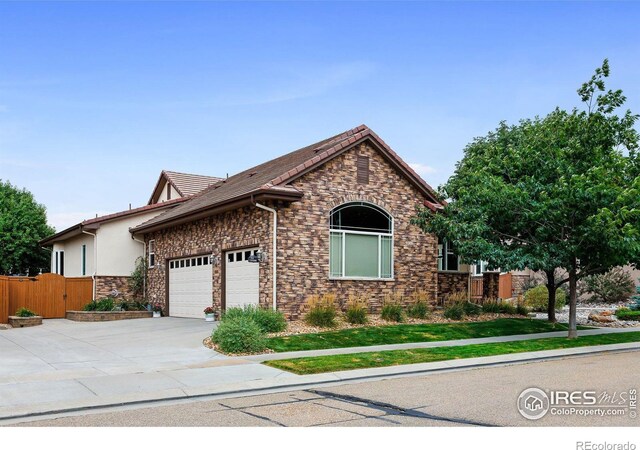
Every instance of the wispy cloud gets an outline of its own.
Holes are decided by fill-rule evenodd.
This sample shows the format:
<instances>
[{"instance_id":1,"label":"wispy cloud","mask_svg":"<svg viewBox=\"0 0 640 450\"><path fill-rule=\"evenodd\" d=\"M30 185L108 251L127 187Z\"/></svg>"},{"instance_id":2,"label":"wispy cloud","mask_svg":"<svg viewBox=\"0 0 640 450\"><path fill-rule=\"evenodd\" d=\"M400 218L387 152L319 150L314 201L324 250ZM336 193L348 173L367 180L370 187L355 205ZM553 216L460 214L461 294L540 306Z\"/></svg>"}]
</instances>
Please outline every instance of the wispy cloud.
<instances>
[{"instance_id":1,"label":"wispy cloud","mask_svg":"<svg viewBox=\"0 0 640 450\"><path fill-rule=\"evenodd\" d=\"M356 61L331 65L300 64L297 68L284 68L280 67L277 72L270 74L271 82L253 89L253 92L228 92L222 97L217 100L226 106L239 106L278 103L322 95L340 87L354 83L368 77L375 70L375 66L371 63L363 61Z\"/></svg>"},{"instance_id":2,"label":"wispy cloud","mask_svg":"<svg viewBox=\"0 0 640 450\"><path fill-rule=\"evenodd\" d=\"M436 173L437 171L436 169L431 166L420 163L409 163L409 166L415 170L418 174L424 178L425 176Z\"/></svg>"}]
</instances>

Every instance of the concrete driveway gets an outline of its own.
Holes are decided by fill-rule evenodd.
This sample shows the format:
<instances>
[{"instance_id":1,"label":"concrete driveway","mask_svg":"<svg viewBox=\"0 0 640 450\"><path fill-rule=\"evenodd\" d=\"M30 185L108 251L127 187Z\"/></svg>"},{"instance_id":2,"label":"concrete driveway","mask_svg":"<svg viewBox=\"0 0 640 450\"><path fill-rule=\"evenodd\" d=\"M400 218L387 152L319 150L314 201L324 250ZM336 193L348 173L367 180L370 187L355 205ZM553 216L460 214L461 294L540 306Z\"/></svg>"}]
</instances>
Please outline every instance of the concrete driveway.
<instances>
[{"instance_id":1,"label":"concrete driveway","mask_svg":"<svg viewBox=\"0 0 640 450\"><path fill-rule=\"evenodd\" d=\"M0 331L0 418L63 409L188 395L199 389L226 383L233 383L280 376L284 372L252 362L225 357L203 346L202 340L210 335L214 325L203 320L165 317L158 319L142 319L92 323L74 322L63 319L45 320L42 326Z\"/></svg>"}]
</instances>

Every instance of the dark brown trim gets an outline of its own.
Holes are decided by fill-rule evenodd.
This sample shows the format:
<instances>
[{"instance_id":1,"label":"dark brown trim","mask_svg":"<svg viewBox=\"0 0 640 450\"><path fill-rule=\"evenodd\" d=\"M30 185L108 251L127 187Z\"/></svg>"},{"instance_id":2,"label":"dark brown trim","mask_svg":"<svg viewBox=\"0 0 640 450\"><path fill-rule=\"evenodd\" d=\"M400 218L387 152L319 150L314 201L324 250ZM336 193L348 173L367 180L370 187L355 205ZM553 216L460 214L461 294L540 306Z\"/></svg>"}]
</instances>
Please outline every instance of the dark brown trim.
<instances>
[{"instance_id":1,"label":"dark brown trim","mask_svg":"<svg viewBox=\"0 0 640 450\"><path fill-rule=\"evenodd\" d=\"M275 192L265 189L244 194L214 206L208 206L192 212L187 215L179 216L174 219L170 219L145 226L144 224L129 230L133 234L143 233L148 233L194 221L246 206L252 205L254 201L275 200L290 201L298 201L303 197L303 193L299 192L284 193L282 192Z\"/></svg>"}]
</instances>

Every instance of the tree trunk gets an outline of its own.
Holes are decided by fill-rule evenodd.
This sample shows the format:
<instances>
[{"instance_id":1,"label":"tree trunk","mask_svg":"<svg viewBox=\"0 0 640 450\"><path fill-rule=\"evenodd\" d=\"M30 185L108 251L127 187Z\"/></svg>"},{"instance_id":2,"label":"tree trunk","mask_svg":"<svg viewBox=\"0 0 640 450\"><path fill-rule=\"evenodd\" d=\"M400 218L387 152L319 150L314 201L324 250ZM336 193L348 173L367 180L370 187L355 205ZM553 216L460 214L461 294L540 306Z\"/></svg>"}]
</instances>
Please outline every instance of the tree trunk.
<instances>
[{"instance_id":1,"label":"tree trunk","mask_svg":"<svg viewBox=\"0 0 640 450\"><path fill-rule=\"evenodd\" d=\"M569 276L569 294L570 302L569 321L569 325L568 338L572 339L578 337L577 330L577 281L576 272L575 268L570 271Z\"/></svg>"},{"instance_id":2,"label":"tree trunk","mask_svg":"<svg viewBox=\"0 0 640 450\"><path fill-rule=\"evenodd\" d=\"M546 271L547 280L548 298L548 321L552 323L556 322L555 310L556 306L556 297L555 274L555 270L551 271Z\"/></svg>"}]
</instances>

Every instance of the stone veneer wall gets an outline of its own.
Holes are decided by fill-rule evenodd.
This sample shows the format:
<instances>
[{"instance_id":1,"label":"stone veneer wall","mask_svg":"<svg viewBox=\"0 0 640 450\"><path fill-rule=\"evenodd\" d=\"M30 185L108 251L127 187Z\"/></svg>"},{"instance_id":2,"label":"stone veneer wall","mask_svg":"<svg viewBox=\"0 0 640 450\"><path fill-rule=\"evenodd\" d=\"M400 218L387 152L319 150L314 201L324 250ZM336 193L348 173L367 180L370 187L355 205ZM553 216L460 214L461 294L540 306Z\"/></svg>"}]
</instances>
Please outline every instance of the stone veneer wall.
<instances>
[{"instance_id":1,"label":"stone veneer wall","mask_svg":"<svg viewBox=\"0 0 640 450\"><path fill-rule=\"evenodd\" d=\"M463 272L438 272L437 279L438 277L438 304L443 304L449 294L456 292L468 292L469 273Z\"/></svg>"},{"instance_id":2,"label":"stone veneer wall","mask_svg":"<svg viewBox=\"0 0 640 450\"><path fill-rule=\"evenodd\" d=\"M133 298L133 295L129 283L130 277L126 276L96 276L96 298L99 299L104 297L111 296L114 289L118 291L120 298L124 298L129 300Z\"/></svg>"},{"instance_id":3,"label":"stone veneer wall","mask_svg":"<svg viewBox=\"0 0 640 450\"><path fill-rule=\"evenodd\" d=\"M497 272L484 272L483 275L483 300L490 299L498 299L499 295L499 282L500 274Z\"/></svg>"},{"instance_id":4,"label":"stone veneer wall","mask_svg":"<svg viewBox=\"0 0 640 450\"><path fill-rule=\"evenodd\" d=\"M371 311L379 311L385 296L392 293L409 294L417 289L426 291L432 299L436 297L437 283L437 238L424 233L416 226L410 224L410 220L424 200L423 195L386 161L382 155L368 145L362 145L357 149L351 149L294 181L290 184L305 194L301 201L286 205L281 202L275 204L278 214L278 252L277 256L278 306L290 318L298 318L303 313L305 301L312 294L335 293L342 304L352 294L366 295ZM164 266L149 271L148 293L150 301L165 303L166 260L195 254L212 254L221 258L224 250L251 245L258 246L268 253L265 262L260 263L260 303L265 306L271 303L271 213L253 207L244 208L148 234L146 240L155 239L156 259ZM394 279L389 281L367 280L343 280L329 279L329 214L334 207L349 201L368 201L385 209L394 217ZM356 154L368 155L370 159L370 184L357 184ZM215 309L220 310L222 294L222 270L219 264L213 266L212 302Z\"/></svg>"}]
</instances>

